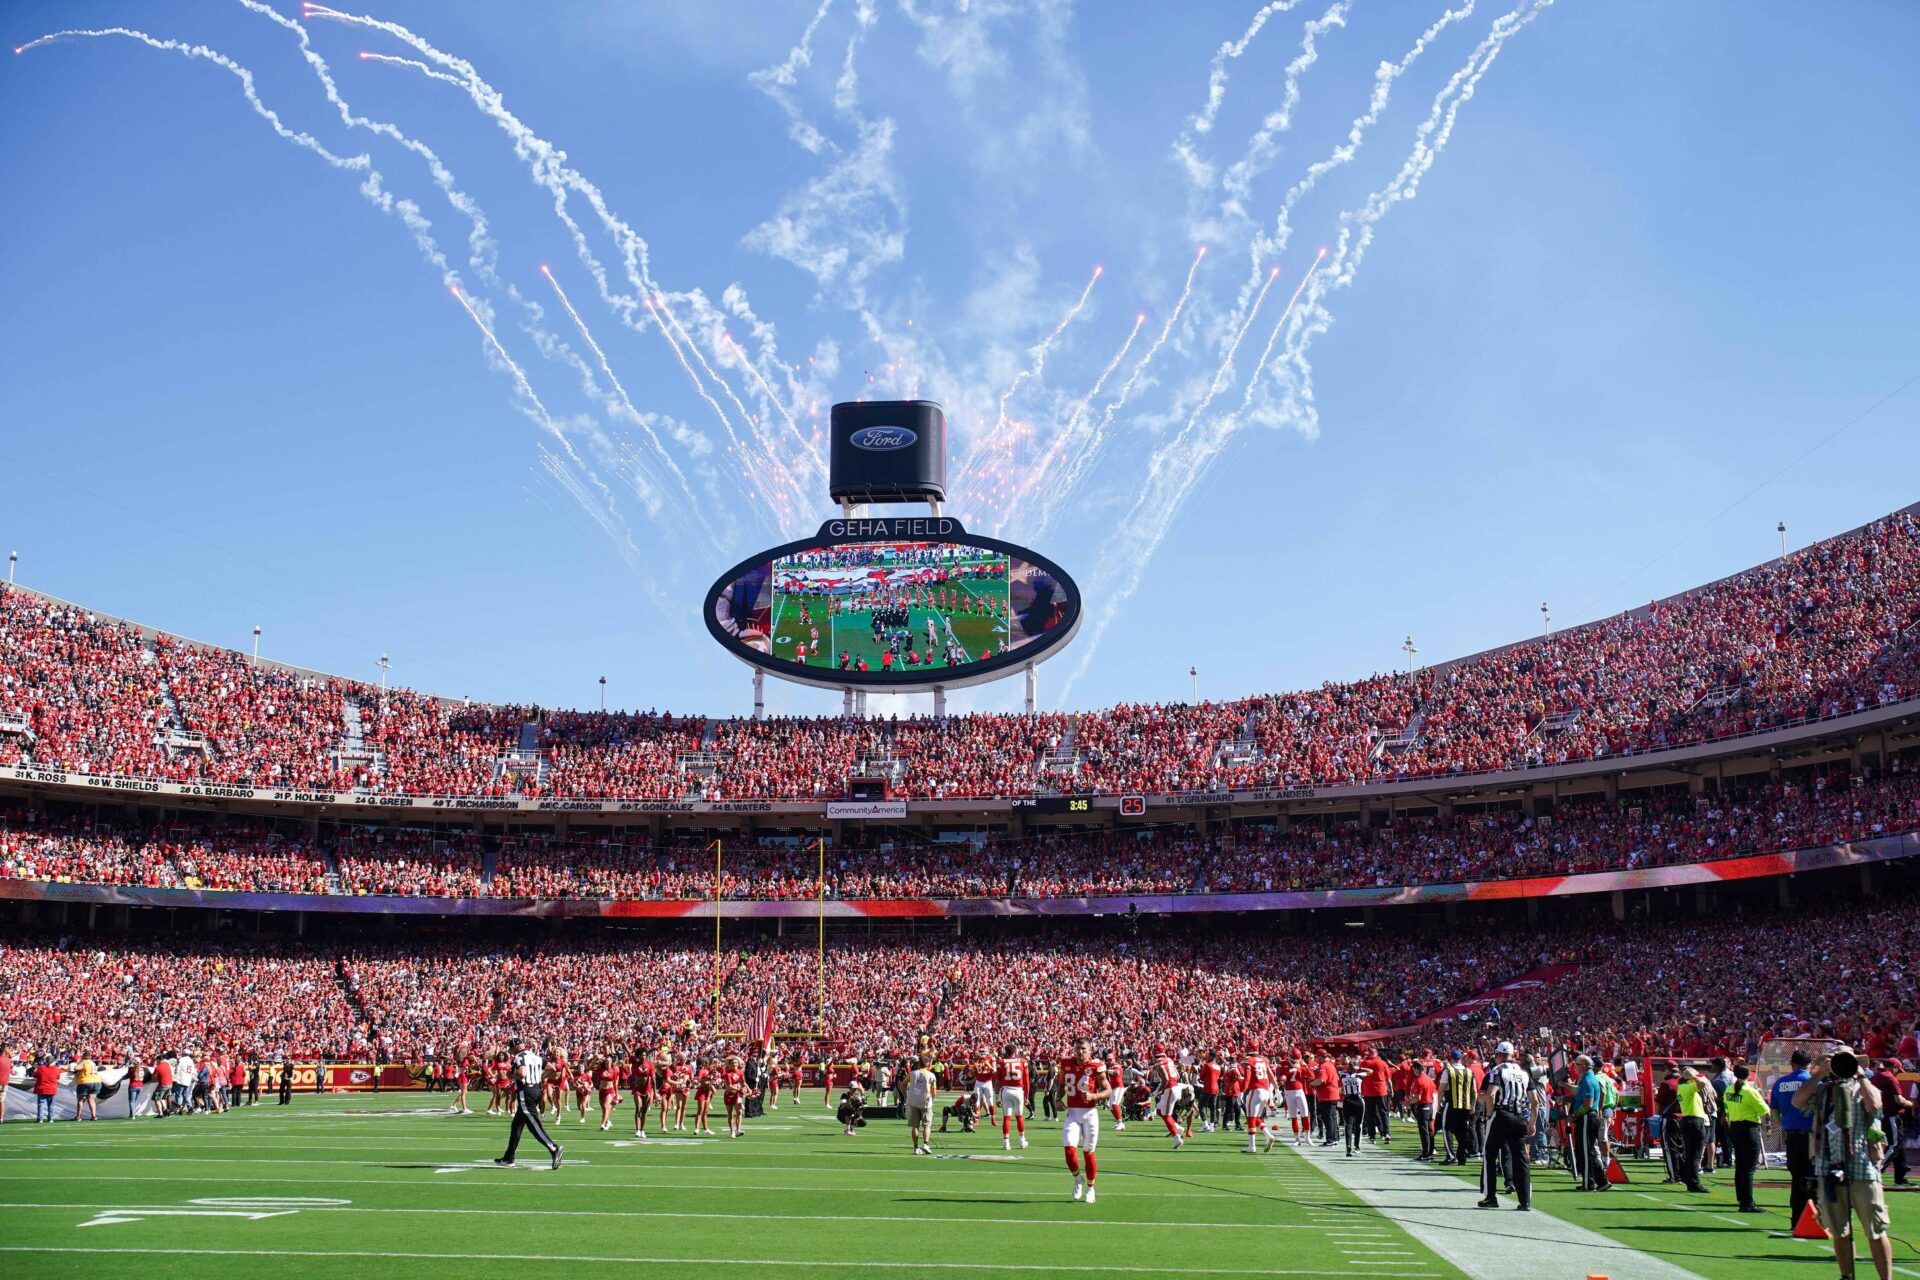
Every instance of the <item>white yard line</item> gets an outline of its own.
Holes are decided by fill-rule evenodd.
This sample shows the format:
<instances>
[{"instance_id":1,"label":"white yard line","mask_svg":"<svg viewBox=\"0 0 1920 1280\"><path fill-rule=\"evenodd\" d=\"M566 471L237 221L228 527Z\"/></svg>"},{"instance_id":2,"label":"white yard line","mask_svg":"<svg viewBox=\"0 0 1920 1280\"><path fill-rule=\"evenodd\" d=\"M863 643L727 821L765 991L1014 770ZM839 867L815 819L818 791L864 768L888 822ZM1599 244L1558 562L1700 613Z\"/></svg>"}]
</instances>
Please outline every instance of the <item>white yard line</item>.
<instances>
[{"instance_id":1,"label":"white yard line","mask_svg":"<svg viewBox=\"0 0 1920 1280\"><path fill-rule=\"evenodd\" d=\"M754 1221L914 1223L1048 1227L1142 1228L1157 1231L1185 1229L1207 1230L1312 1231L1317 1229L1305 1223L1256 1223L1211 1221L1171 1222L1162 1219L1132 1220L1097 1217L957 1217L949 1215L877 1214L830 1213L826 1214L755 1213L751 1214ZM352 1205L298 1205L297 1211L304 1213L452 1216L637 1219L740 1220L738 1211L593 1210L541 1208L356 1206ZM78 1208L72 1203L0 1202L0 1209L92 1214L96 1208ZM156 1212L180 1207L176 1205L137 1205L115 1202L113 1212ZM462 1190L473 1184L461 1183ZM1051 1205L1057 1196L1044 1202Z\"/></svg>"},{"instance_id":2,"label":"white yard line","mask_svg":"<svg viewBox=\"0 0 1920 1280\"><path fill-rule=\"evenodd\" d=\"M1509 1280L1513 1275L1558 1276L1606 1275L1613 1280L1700 1280L1695 1274L1539 1210L1529 1214L1515 1213L1511 1197L1500 1212L1476 1209L1477 1187L1445 1172L1372 1148L1352 1158L1302 1148L1293 1154L1327 1174L1473 1280Z\"/></svg>"},{"instance_id":3,"label":"white yard line","mask_svg":"<svg viewBox=\"0 0 1920 1280\"><path fill-rule=\"evenodd\" d=\"M616 1263L667 1265L765 1266L827 1270L850 1269L990 1271L1030 1273L1258 1276L1342 1279L1343 1272L1278 1268L1217 1268L1186 1266L1148 1267L1105 1262L1087 1265L943 1261L856 1260L717 1257L697 1255L663 1256L335 1250L173 1248L0 1245L0 1253L45 1254L124 1254L202 1257L300 1257L320 1259L401 1259L427 1261ZM1411 1277L1434 1277L1435 1273L1425 1269L1376 1274Z\"/></svg>"}]
</instances>

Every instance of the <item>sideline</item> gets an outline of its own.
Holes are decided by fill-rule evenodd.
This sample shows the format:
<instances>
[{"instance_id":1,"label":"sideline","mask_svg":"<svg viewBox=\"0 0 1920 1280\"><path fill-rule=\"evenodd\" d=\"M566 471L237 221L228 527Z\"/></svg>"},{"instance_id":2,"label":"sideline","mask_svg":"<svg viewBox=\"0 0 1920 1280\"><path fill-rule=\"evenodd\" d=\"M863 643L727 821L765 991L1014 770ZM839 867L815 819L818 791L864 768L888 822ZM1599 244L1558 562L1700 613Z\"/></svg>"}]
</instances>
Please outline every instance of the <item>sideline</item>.
<instances>
[{"instance_id":1,"label":"sideline","mask_svg":"<svg viewBox=\"0 0 1920 1280\"><path fill-rule=\"evenodd\" d=\"M1515 1274L1563 1276L1607 1275L1613 1280L1701 1280L1696 1274L1540 1210L1525 1215L1512 1210L1513 1198L1504 1196L1501 1211L1479 1210L1475 1184L1368 1144L1353 1159L1321 1147L1279 1148L1311 1165L1368 1204L1473 1280L1508 1280Z\"/></svg>"}]
</instances>

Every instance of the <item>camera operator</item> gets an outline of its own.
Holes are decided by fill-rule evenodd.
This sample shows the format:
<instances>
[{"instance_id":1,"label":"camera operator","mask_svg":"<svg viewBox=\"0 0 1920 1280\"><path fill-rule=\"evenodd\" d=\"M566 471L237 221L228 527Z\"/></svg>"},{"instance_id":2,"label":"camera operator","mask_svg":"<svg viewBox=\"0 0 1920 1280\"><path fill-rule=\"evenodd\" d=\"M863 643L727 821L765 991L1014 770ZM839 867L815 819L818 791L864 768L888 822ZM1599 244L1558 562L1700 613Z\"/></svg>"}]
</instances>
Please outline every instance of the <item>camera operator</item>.
<instances>
[{"instance_id":1,"label":"camera operator","mask_svg":"<svg viewBox=\"0 0 1920 1280\"><path fill-rule=\"evenodd\" d=\"M865 1087L861 1080L856 1076L843 1093L836 1111L837 1118L843 1126L845 1135L853 1135L857 1129L865 1127L866 1123L865 1109L867 1102Z\"/></svg>"},{"instance_id":2,"label":"camera operator","mask_svg":"<svg viewBox=\"0 0 1920 1280\"><path fill-rule=\"evenodd\" d=\"M949 1120L956 1120L960 1122L962 1132L970 1133L975 1132L977 1126L978 1110L974 1096L970 1093L963 1093L957 1097L955 1101L942 1107L940 1129L943 1133L949 1131Z\"/></svg>"},{"instance_id":3,"label":"camera operator","mask_svg":"<svg viewBox=\"0 0 1920 1280\"><path fill-rule=\"evenodd\" d=\"M1832 1239L1835 1258L1843 1277L1854 1275L1853 1217L1857 1216L1868 1238L1870 1254L1878 1280L1891 1280L1892 1257L1888 1212L1878 1169L1886 1140L1880 1125L1883 1103L1880 1092L1862 1073L1858 1056L1844 1048L1823 1056L1794 1094L1791 1105L1812 1112L1816 1211Z\"/></svg>"}]
</instances>

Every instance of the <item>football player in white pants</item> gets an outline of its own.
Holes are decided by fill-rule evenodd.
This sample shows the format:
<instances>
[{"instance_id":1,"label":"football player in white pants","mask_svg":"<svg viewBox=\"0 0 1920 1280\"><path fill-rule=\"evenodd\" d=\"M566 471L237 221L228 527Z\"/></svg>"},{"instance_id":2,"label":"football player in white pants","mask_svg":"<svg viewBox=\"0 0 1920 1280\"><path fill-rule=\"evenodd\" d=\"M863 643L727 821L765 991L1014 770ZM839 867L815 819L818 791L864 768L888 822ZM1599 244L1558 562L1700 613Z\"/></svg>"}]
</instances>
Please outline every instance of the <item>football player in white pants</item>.
<instances>
[{"instance_id":1,"label":"football player in white pants","mask_svg":"<svg viewBox=\"0 0 1920 1280\"><path fill-rule=\"evenodd\" d=\"M1003 1149L1012 1150L1012 1130L1017 1124L1019 1147L1026 1150L1028 1143L1025 1128L1026 1099L1030 1085L1030 1070L1028 1060L1017 1052L1016 1046L1010 1042L1005 1047L1004 1054L996 1065L993 1078L997 1088L1002 1112Z\"/></svg>"},{"instance_id":2,"label":"football player in white pants","mask_svg":"<svg viewBox=\"0 0 1920 1280\"><path fill-rule=\"evenodd\" d=\"M1088 1041L1082 1036L1074 1041L1071 1055L1063 1061L1054 1086L1065 1105L1062 1132L1065 1162L1075 1179L1073 1200L1095 1203L1096 1153L1100 1123L1100 1108L1111 1098L1113 1091L1105 1065L1091 1055Z\"/></svg>"},{"instance_id":3,"label":"football player in white pants","mask_svg":"<svg viewBox=\"0 0 1920 1280\"><path fill-rule=\"evenodd\" d=\"M1294 1145L1301 1146L1305 1141L1304 1135L1310 1134L1312 1128L1308 1098L1301 1080L1297 1075L1289 1075L1283 1097L1284 1105L1292 1133Z\"/></svg>"}]
</instances>

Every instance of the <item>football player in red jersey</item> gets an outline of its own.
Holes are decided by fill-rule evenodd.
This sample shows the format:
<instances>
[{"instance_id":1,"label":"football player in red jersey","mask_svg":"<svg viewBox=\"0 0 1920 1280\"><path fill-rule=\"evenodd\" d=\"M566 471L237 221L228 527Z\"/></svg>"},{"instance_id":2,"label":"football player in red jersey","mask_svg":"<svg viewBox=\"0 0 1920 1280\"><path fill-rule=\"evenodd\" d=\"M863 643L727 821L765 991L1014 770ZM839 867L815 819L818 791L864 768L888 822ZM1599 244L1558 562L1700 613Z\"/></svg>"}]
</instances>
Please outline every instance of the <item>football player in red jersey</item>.
<instances>
[{"instance_id":1,"label":"football player in red jersey","mask_svg":"<svg viewBox=\"0 0 1920 1280\"><path fill-rule=\"evenodd\" d=\"M1111 1099L1113 1092L1105 1065L1091 1055L1089 1041L1083 1036L1074 1040L1071 1054L1061 1062L1054 1088L1063 1095L1065 1107L1062 1131L1065 1162L1075 1179L1073 1200L1095 1203L1096 1151L1099 1133L1100 1108Z\"/></svg>"},{"instance_id":2,"label":"football player in red jersey","mask_svg":"<svg viewBox=\"0 0 1920 1280\"><path fill-rule=\"evenodd\" d=\"M1125 1131L1124 1108L1127 1094L1125 1061L1127 1056L1125 1050L1115 1044L1112 1050L1112 1062L1109 1078L1112 1089L1110 1096L1109 1106L1114 1122L1115 1132Z\"/></svg>"},{"instance_id":3,"label":"football player in red jersey","mask_svg":"<svg viewBox=\"0 0 1920 1280\"><path fill-rule=\"evenodd\" d=\"M1284 1101L1295 1146L1303 1146L1311 1132L1312 1124L1308 1092L1312 1085L1313 1077L1309 1064L1296 1049L1293 1059L1284 1078Z\"/></svg>"},{"instance_id":4,"label":"football player in red jersey","mask_svg":"<svg viewBox=\"0 0 1920 1280\"><path fill-rule=\"evenodd\" d=\"M1155 1113L1161 1118L1177 1151L1185 1143L1176 1114L1183 1095L1190 1090L1173 1058L1162 1045L1155 1045L1148 1082L1153 1093Z\"/></svg>"},{"instance_id":5,"label":"football player in red jersey","mask_svg":"<svg viewBox=\"0 0 1920 1280\"><path fill-rule=\"evenodd\" d=\"M993 1078L1002 1111L1003 1149L1012 1149L1011 1130L1017 1123L1020 1147L1025 1150L1028 1146L1025 1128L1025 1112L1030 1082L1029 1062L1025 1057L1019 1055L1015 1044L1009 1041L995 1067Z\"/></svg>"},{"instance_id":6,"label":"football player in red jersey","mask_svg":"<svg viewBox=\"0 0 1920 1280\"><path fill-rule=\"evenodd\" d=\"M743 1061L737 1056L730 1056L725 1061L720 1077L728 1128L731 1138L743 1137L743 1122L746 1087Z\"/></svg>"},{"instance_id":7,"label":"football player in red jersey","mask_svg":"<svg viewBox=\"0 0 1920 1280\"><path fill-rule=\"evenodd\" d=\"M1258 1152L1260 1136L1265 1135L1265 1150L1270 1151L1273 1143L1272 1131L1266 1125L1275 1083L1273 1070L1267 1056L1257 1052L1250 1052L1246 1057L1247 1090L1244 1102L1247 1117L1249 1142L1245 1149L1248 1154Z\"/></svg>"},{"instance_id":8,"label":"football player in red jersey","mask_svg":"<svg viewBox=\"0 0 1920 1280\"><path fill-rule=\"evenodd\" d=\"M978 1123L990 1127L996 1100L995 1077L998 1063L991 1055L989 1050L983 1047L977 1055L970 1069L973 1082L974 1099Z\"/></svg>"}]
</instances>

